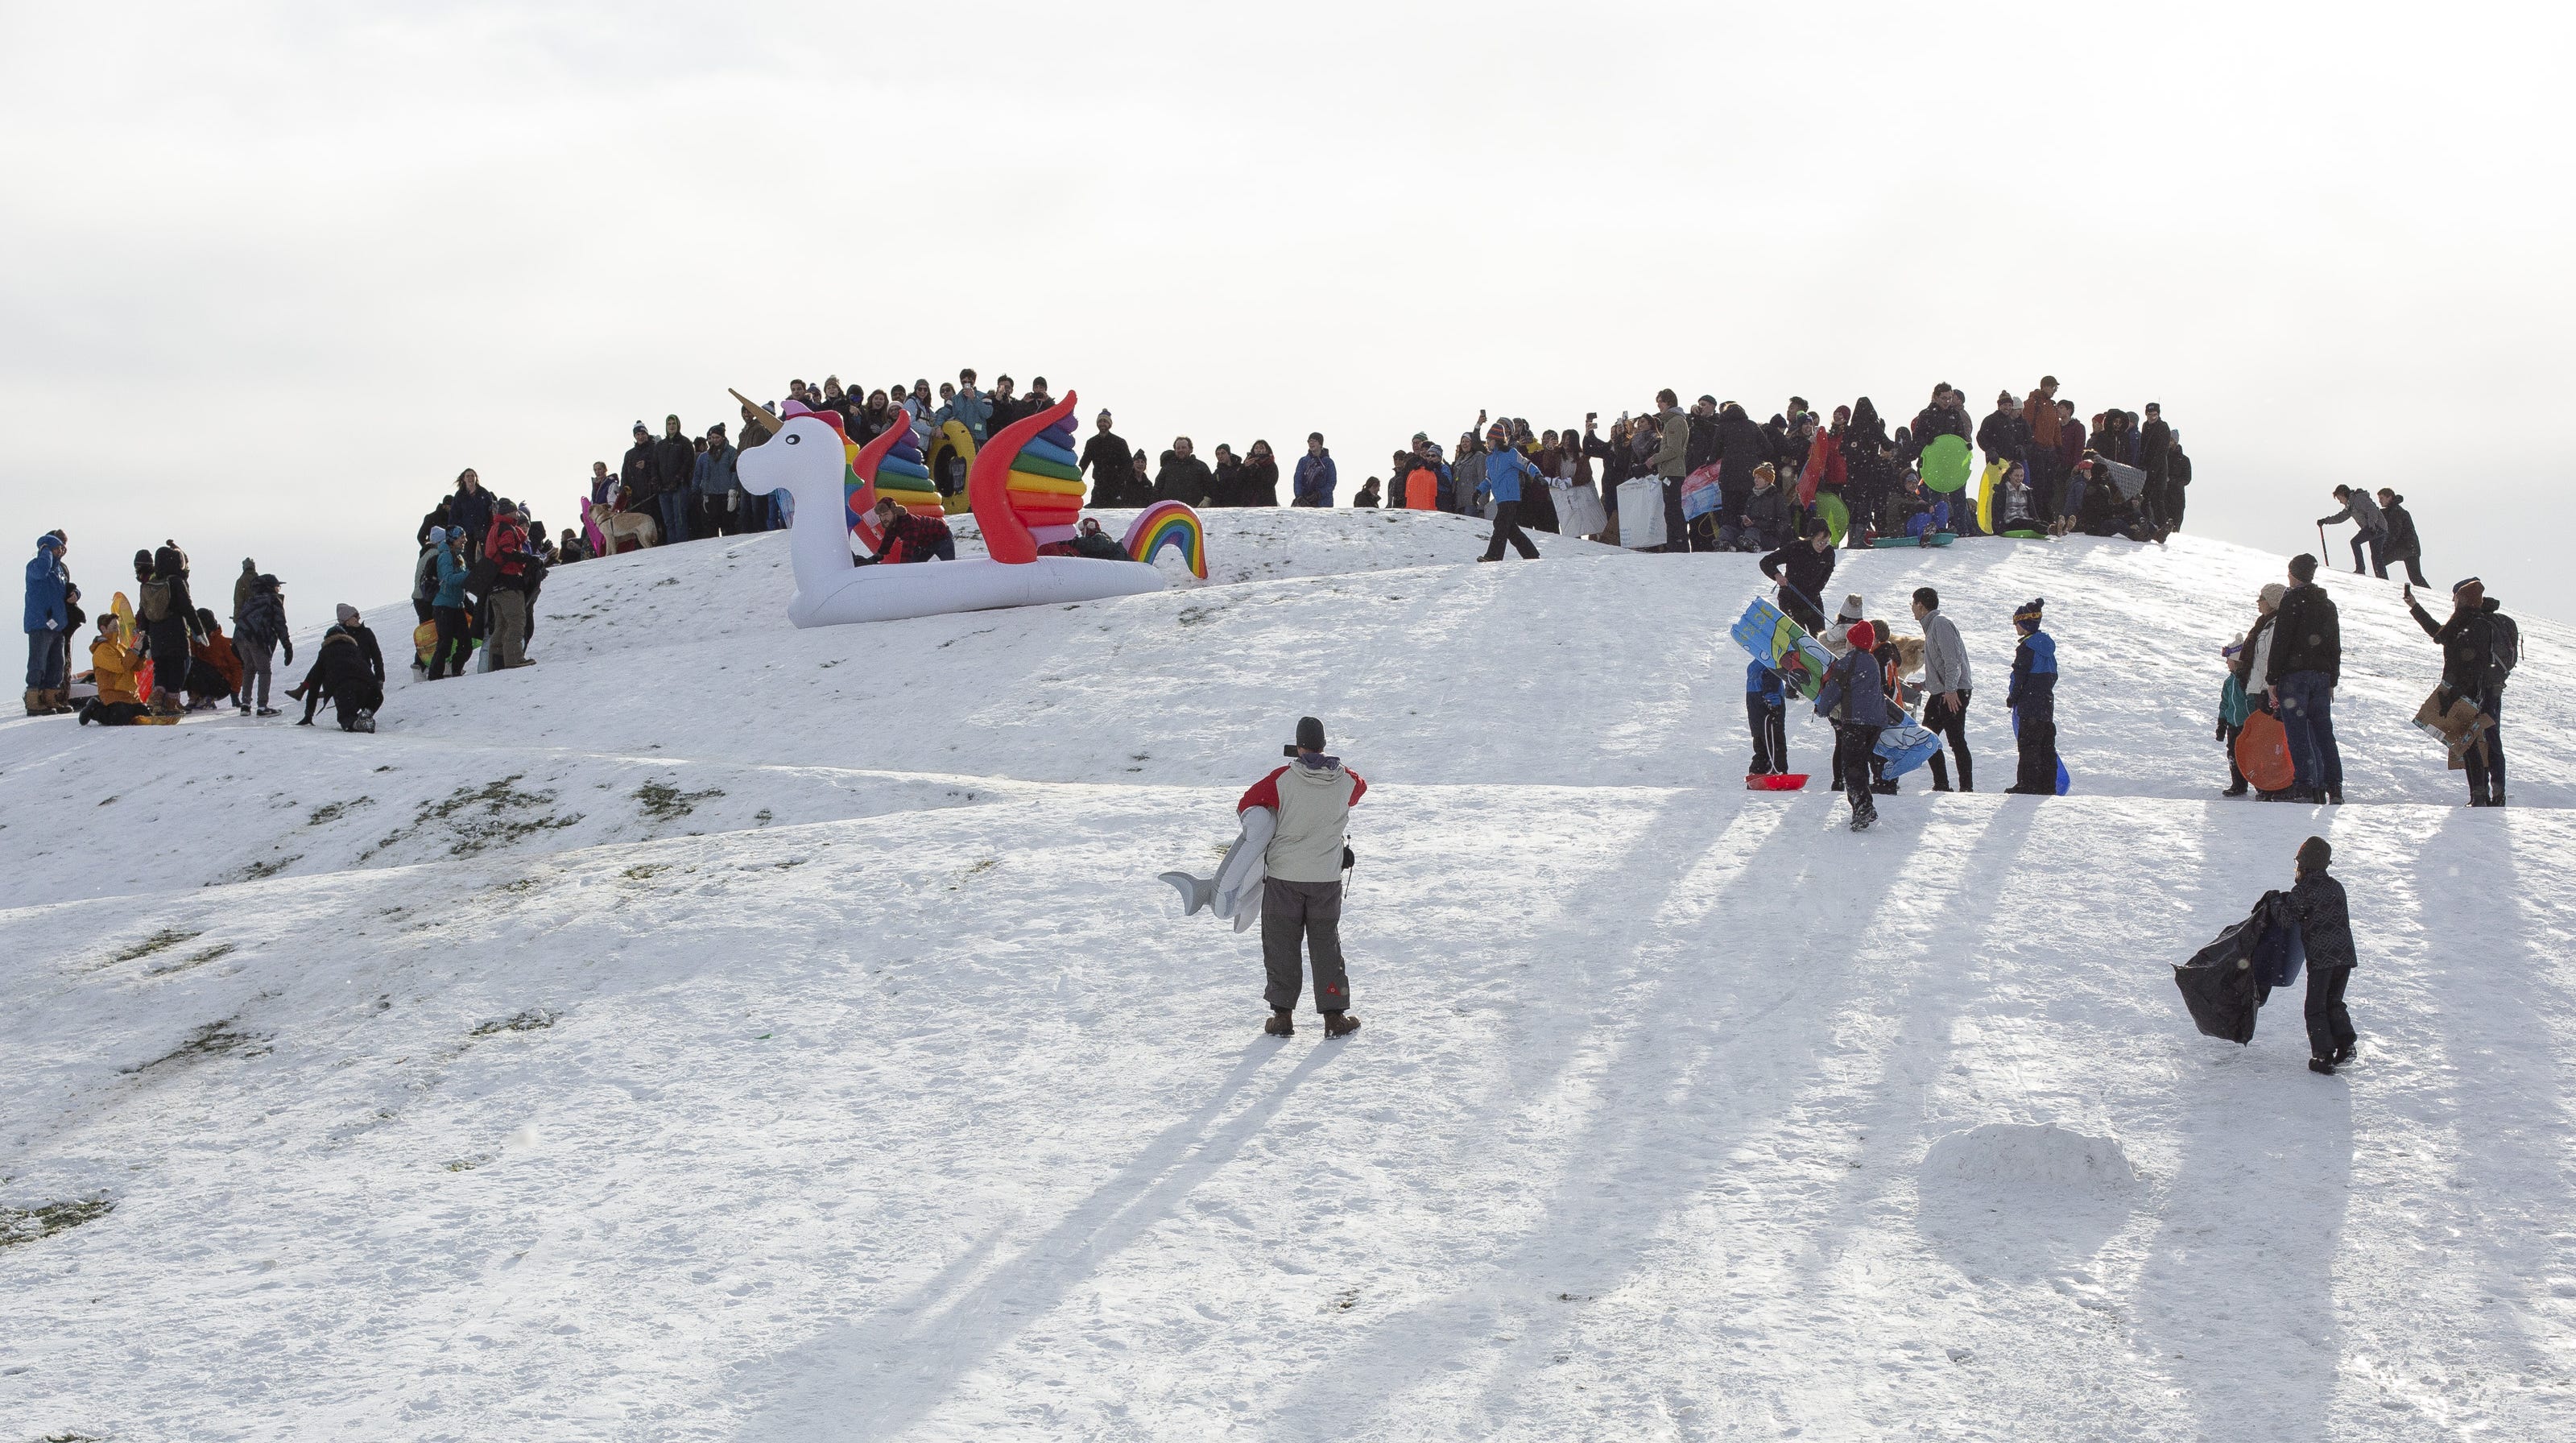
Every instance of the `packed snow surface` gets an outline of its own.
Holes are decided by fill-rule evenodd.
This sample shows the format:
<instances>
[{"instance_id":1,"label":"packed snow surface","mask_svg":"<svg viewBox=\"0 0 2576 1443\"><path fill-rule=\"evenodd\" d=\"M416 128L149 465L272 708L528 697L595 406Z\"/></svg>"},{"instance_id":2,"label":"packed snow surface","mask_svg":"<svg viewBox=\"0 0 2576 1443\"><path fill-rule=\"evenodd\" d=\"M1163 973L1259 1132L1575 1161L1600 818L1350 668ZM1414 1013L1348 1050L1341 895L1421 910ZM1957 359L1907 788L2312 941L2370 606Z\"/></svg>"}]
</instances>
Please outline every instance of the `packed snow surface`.
<instances>
[{"instance_id":1,"label":"packed snow surface","mask_svg":"<svg viewBox=\"0 0 2576 1443\"><path fill-rule=\"evenodd\" d=\"M1758 588L1749 557L1643 557L1546 537L1542 562L1471 566L1482 532L1436 514L1211 512L1211 583L1102 603L793 631L784 536L703 542L557 571L526 671L394 687L374 737L222 717L110 732L47 719L0 723L0 1437L543 1439L1394 1438L2513 1439L2576 1436L2576 1036L2572 634L2536 620L2506 708L2514 807L2477 812L2410 719L2439 665L2386 582L2331 576L2345 635L2342 809L2221 801L2216 657L2281 559L2186 538L1846 554L1834 585L1911 636L1906 595L1933 583L1970 644L1979 793L1882 799L1879 828L1851 835L1839 797L1743 793L1743 661L1725 631ZM1261 1038L1257 937L1176 910L1156 871L1213 865L1234 804L1306 712L1367 778L1346 928L1361 1034ZM2294 993L2276 997L2249 1049L2193 1034L2167 969L2246 912L2312 831L2332 839L2359 935L2359 1066L2311 1076ZM2007 798L2009 612L2040 595L2059 643L2067 799ZM1796 708L1792 760L1823 772L1827 730ZM400 604L369 613L397 655L411 618Z\"/></svg>"}]
</instances>

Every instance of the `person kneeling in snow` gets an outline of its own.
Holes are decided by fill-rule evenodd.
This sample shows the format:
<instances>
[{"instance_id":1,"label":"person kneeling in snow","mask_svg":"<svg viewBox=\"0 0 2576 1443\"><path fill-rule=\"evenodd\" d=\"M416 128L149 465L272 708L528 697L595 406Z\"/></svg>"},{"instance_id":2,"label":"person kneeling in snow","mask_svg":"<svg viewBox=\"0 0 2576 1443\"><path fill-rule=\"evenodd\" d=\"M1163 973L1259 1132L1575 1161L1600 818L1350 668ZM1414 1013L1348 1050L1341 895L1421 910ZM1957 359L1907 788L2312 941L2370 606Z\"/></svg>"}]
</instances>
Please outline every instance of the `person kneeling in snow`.
<instances>
[{"instance_id":1,"label":"person kneeling in snow","mask_svg":"<svg viewBox=\"0 0 2576 1443\"><path fill-rule=\"evenodd\" d=\"M1267 876L1262 902L1263 951L1267 975L1265 999L1273 1012L1263 1031L1274 1036L1290 1036L1303 976L1300 953L1301 938L1311 957L1317 1003L1330 1038L1357 1031L1361 1020L1348 1012L1348 979L1338 933L1344 890L1341 872L1350 862L1346 834L1349 810L1366 792L1365 780L1322 751L1326 735L1319 719L1305 716L1297 725L1295 742L1285 750L1295 761L1273 771L1249 789L1238 803L1238 813L1255 808L1269 808L1277 820L1263 858Z\"/></svg>"},{"instance_id":2,"label":"person kneeling in snow","mask_svg":"<svg viewBox=\"0 0 2576 1443\"><path fill-rule=\"evenodd\" d=\"M873 513L884 535L874 562L880 564L900 564L955 559L954 537L944 520L917 515L906 511L889 498L879 498Z\"/></svg>"},{"instance_id":3,"label":"person kneeling in snow","mask_svg":"<svg viewBox=\"0 0 2576 1443\"><path fill-rule=\"evenodd\" d=\"M2333 852L2329 842L2311 835L2296 853L2296 883L2286 903L2299 924L2308 982L2304 1013L2312 1054L2309 1069L2328 1076L2355 1056L2357 1035L2343 1001L2346 984L2357 958L2344 889L2327 872Z\"/></svg>"},{"instance_id":4,"label":"person kneeling in snow","mask_svg":"<svg viewBox=\"0 0 2576 1443\"><path fill-rule=\"evenodd\" d=\"M317 705L327 693L335 705L343 731L374 731L374 715L383 700L384 664L379 643L353 606L343 603L337 607L337 623L326 631L303 683L288 690L288 696L305 701L304 714L297 725L312 725Z\"/></svg>"},{"instance_id":5,"label":"person kneeling in snow","mask_svg":"<svg viewBox=\"0 0 2576 1443\"><path fill-rule=\"evenodd\" d=\"M146 711L139 689L139 660L130 633L112 612L97 619L97 635L90 650L93 667L91 677L97 693L78 714L80 725L95 723L107 726L133 725Z\"/></svg>"},{"instance_id":6,"label":"person kneeling in snow","mask_svg":"<svg viewBox=\"0 0 2576 1443\"><path fill-rule=\"evenodd\" d=\"M1874 652L1876 634L1869 621L1854 622L1846 634L1850 649L1831 667L1815 701L1816 714L1830 718L1836 731L1837 761L1852 812L1851 831L1864 831L1877 819L1871 763L1881 731L1894 721L1886 702L1882 664Z\"/></svg>"}]
</instances>

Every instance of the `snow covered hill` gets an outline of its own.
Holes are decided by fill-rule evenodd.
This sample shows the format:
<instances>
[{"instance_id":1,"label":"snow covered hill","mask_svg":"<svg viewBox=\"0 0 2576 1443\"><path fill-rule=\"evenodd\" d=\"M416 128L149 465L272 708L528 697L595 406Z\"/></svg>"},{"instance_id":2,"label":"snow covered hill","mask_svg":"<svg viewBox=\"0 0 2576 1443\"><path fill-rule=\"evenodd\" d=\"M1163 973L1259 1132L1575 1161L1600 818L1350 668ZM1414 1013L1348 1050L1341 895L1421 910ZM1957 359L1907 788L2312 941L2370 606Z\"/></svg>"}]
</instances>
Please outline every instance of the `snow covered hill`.
<instances>
[{"instance_id":1,"label":"snow covered hill","mask_svg":"<svg viewBox=\"0 0 2576 1443\"><path fill-rule=\"evenodd\" d=\"M782 537L690 545L556 573L527 671L395 688L376 737L223 718L111 733L44 719L0 727L0 1273L0 1436L458 1438L2535 1438L2576 1432L2576 1228L2568 1222L2576 971L2570 631L2532 622L2508 717L2515 809L2472 812L2408 719L2439 667L2387 584L2337 575L2348 661L2339 714L2353 806L2319 810L2218 800L2214 657L2280 559L2180 537L2165 551L2086 541L1847 556L1837 582L1908 633L1905 594L1933 583L1970 640L1982 793L1885 800L1878 831L1843 832L1838 798L1742 793L1741 661L1724 632L1755 588L1749 558L1639 557L1553 540L1542 564L1469 565L1482 536L1446 516L1284 511L1211 516L1212 582L1109 603L792 632ZM1370 779L1347 931L1362 1034L1260 1039L1257 946L1203 918L1179 922L1153 871L1214 860L1232 805L1304 711ZM2276 885L2310 831L2334 840L2362 939L2360 1067L2313 1078L2291 997L2246 1050L2193 1035L2165 970ZM2048 596L2075 797L2004 798L2009 610ZM1822 770L1823 724L1794 720L1792 754Z\"/></svg>"}]
</instances>

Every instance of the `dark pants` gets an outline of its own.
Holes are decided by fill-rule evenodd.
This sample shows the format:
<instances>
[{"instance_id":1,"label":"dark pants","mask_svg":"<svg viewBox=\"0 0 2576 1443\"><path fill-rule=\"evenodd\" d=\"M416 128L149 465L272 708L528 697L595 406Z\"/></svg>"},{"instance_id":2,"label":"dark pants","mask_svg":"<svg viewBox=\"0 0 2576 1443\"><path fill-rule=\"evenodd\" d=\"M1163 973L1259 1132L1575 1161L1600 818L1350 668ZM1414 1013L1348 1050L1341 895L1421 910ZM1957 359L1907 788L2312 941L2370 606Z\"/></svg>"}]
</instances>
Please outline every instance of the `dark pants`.
<instances>
[{"instance_id":1,"label":"dark pants","mask_svg":"<svg viewBox=\"0 0 2576 1443\"><path fill-rule=\"evenodd\" d=\"M2420 557L2415 554L2410 554L2398 559L2402 562L2410 583L2417 587L2426 587L2430 584L2425 578L2420 565Z\"/></svg>"},{"instance_id":2,"label":"dark pants","mask_svg":"<svg viewBox=\"0 0 2576 1443\"><path fill-rule=\"evenodd\" d=\"M2500 804L2505 796L2505 759L2501 741L2501 689L2481 698L2480 708L2497 722L2486 732L2482 747L2473 747L2468 755L2467 768L2473 800L2482 797Z\"/></svg>"},{"instance_id":3,"label":"dark pants","mask_svg":"<svg viewBox=\"0 0 2576 1443\"><path fill-rule=\"evenodd\" d=\"M2364 547L2366 542L2369 552L2369 564L2374 575L2384 580L2387 575L2385 552L2386 531L2356 533L2350 542L2355 564L2355 573L2360 575L2364 564Z\"/></svg>"},{"instance_id":4,"label":"dark pants","mask_svg":"<svg viewBox=\"0 0 2576 1443\"><path fill-rule=\"evenodd\" d=\"M2352 967L2347 965L2324 968L2309 967L2304 1015L2313 1058L2330 1059L2343 1047L2355 1043L2357 1036L2343 1000Z\"/></svg>"},{"instance_id":5,"label":"dark pants","mask_svg":"<svg viewBox=\"0 0 2576 1443\"><path fill-rule=\"evenodd\" d=\"M2235 746L2243 727L2242 723L2226 724L2223 736L2223 742L2229 765L2229 784L2228 791L2231 795L2241 794L2248 789L2249 783L2242 773L2235 756Z\"/></svg>"},{"instance_id":6,"label":"dark pants","mask_svg":"<svg viewBox=\"0 0 2576 1443\"><path fill-rule=\"evenodd\" d=\"M1690 525L1684 516L1681 500L1682 478L1659 478L1663 494L1666 544L1664 549L1668 551L1685 551L1689 549Z\"/></svg>"},{"instance_id":7,"label":"dark pants","mask_svg":"<svg viewBox=\"0 0 2576 1443\"><path fill-rule=\"evenodd\" d=\"M1789 769L1786 755L1785 704L1766 701L1760 693L1747 693L1746 706L1753 750L1747 774L1766 775L1786 773Z\"/></svg>"},{"instance_id":8,"label":"dark pants","mask_svg":"<svg viewBox=\"0 0 2576 1443\"><path fill-rule=\"evenodd\" d=\"M1964 716L1972 694L1968 688L1957 691L1958 707L1955 712L1942 704L1937 696L1926 699L1923 710L1923 726L1946 739L1949 748L1956 756L1959 776L1958 791L1973 791L1972 759L1965 737ZM1936 790L1947 790L1950 785L1944 754L1937 748L1928 760Z\"/></svg>"},{"instance_id":9,"label":"dark pants","mask_svg":"<svg viewBox=\"0 0 2576 1443\"><path fill-rule=\"evenodd\" d=\"M461 674L471 653L470 622L464 608L441 606L434 611L438 640L432 655L428 674L431 679Z\"/></svg>"},{"instance_id":10,"label":"dark pants","mask_svg":"<svg viewBox=\"0 0 2576 1443\"><path fill-rule=\"evenodd\" d=\"M2024 699L2015 709L2018 757L2015 791L2055 795L2058 764L2052 694L2041 693Z\"/></svg>"},{"instance_id":11,"label":"dark pants","mask_svg":"<svg viewBox=\"0 0 2576 1443\"><path fill-rule=\"evenodd\" d=\"M434 606L429 598L416 595L413 599L416 616L416 623L433 621L434 617ZM239 624L236 617L236 631Z\"/></svg>"},{"instance_id":12,"label":"dark pants","mask_svg":"<svg viewBox=\"0 0 2576 1443\"><path fill-rule=\"evenodd\" d=\"M1776 602L1782 613L1812 636L1823 637L1825 622L1821 612L1784 586L1777 593Z\"/></svg>"},{"instance_id":13,"label":"dark pants","mask_svg":"<svg viewBox=\"0 0 2576 1443\"><path fill-rule=\"evenodd\" d=\"M1513 500L1495 502L1491 537L1482 558L1488 562L1501 559L1507 540L1523 559L1538 559L1539 552L1517 521L1521 502Z\"/></svg>"},{"instance_id":14,"label":"dark pants","mask_svg":"<svg viewBox=\"0 0 2576 1443\"><path fill-rule=\"evenodd\" d=\"M27 632L29 654L26 675L26 685L28 690L52 690L68 686L62 664L64 653L59 644L60 632L37 630Z\"/></svg>"},{"instance_id":15,"label":"dark pants","mask_svg":"<svg viewBox=\"0 0 2576 1443\"><path fill-rule=\"evenodd\" d=\"M1871 764L1882 727L1837 722L1835 764L1841 780L1841 789L1849 800L1853 817L1875 819L1876 812Z\"/></svg>"},{"instance_id":16,"label":"dark pants","mask_svg":"<svg viewBox=\"0 0 2576 1443\"><path fill-rule=\"evenodd\" d=\"M2333 688L2325 672L2301 671L2285 675L2279 684L2280 718L2284 725L2296 777L2295 785L2304 790L2340 794L2343 775L2330 711Z\"/></svg>"},{"instance_id":17,"label":"dark pants","mask_svg":"<svg viewBox=\"0 0 2576 1443\"><path fill-rule=\"evenodd\" d=\"M1343 882L1307 883L1270 878L1265 881L1262 918L1263 952L1267 975L1264 999L1276 1011L1292 1011L1300 998L1304 971L1300 951L1301 938L1312 959L1318 1010L1328 1014L1345 1011L1349 1001L1348 979L1338 933L1343 897Z\"/></svg>"},{"instance_id":18,"label":"dark pants","mask_svg":"<svg viewBox=\"0 0 2576 1443\"><path fill-rule=\"evenodd\" d=\"M665 491L658 496L657 501L662 543L669 544L686 540L690 538L689 519L692 497L687 491Z\"/></svg>"}]
</instances>

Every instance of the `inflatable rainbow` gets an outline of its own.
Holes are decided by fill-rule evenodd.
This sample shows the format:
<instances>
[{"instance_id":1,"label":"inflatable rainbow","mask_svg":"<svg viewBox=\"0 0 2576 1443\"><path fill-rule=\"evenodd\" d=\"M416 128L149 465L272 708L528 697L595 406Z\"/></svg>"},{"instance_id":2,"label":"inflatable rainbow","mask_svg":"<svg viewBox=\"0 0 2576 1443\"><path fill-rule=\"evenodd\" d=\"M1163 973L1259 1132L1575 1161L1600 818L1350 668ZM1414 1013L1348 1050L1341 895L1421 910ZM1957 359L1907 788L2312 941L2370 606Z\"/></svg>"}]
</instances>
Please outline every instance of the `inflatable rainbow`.
<instances>
[{"instance_id":1,"label":"inflatable rainbow","mask_svg":"<svg viewBox=\"0 0 2576 1443\"><path fill-rule=\"evenodd\" d=\"M1140 513L1130 525L1122 543L1135 562L1150 563L1154 555L1165 546L1177 546L1196 578L1207 579L1203 522L1192 507L1174 499L1157 502Z\"/></svg>"}]
</instances>

